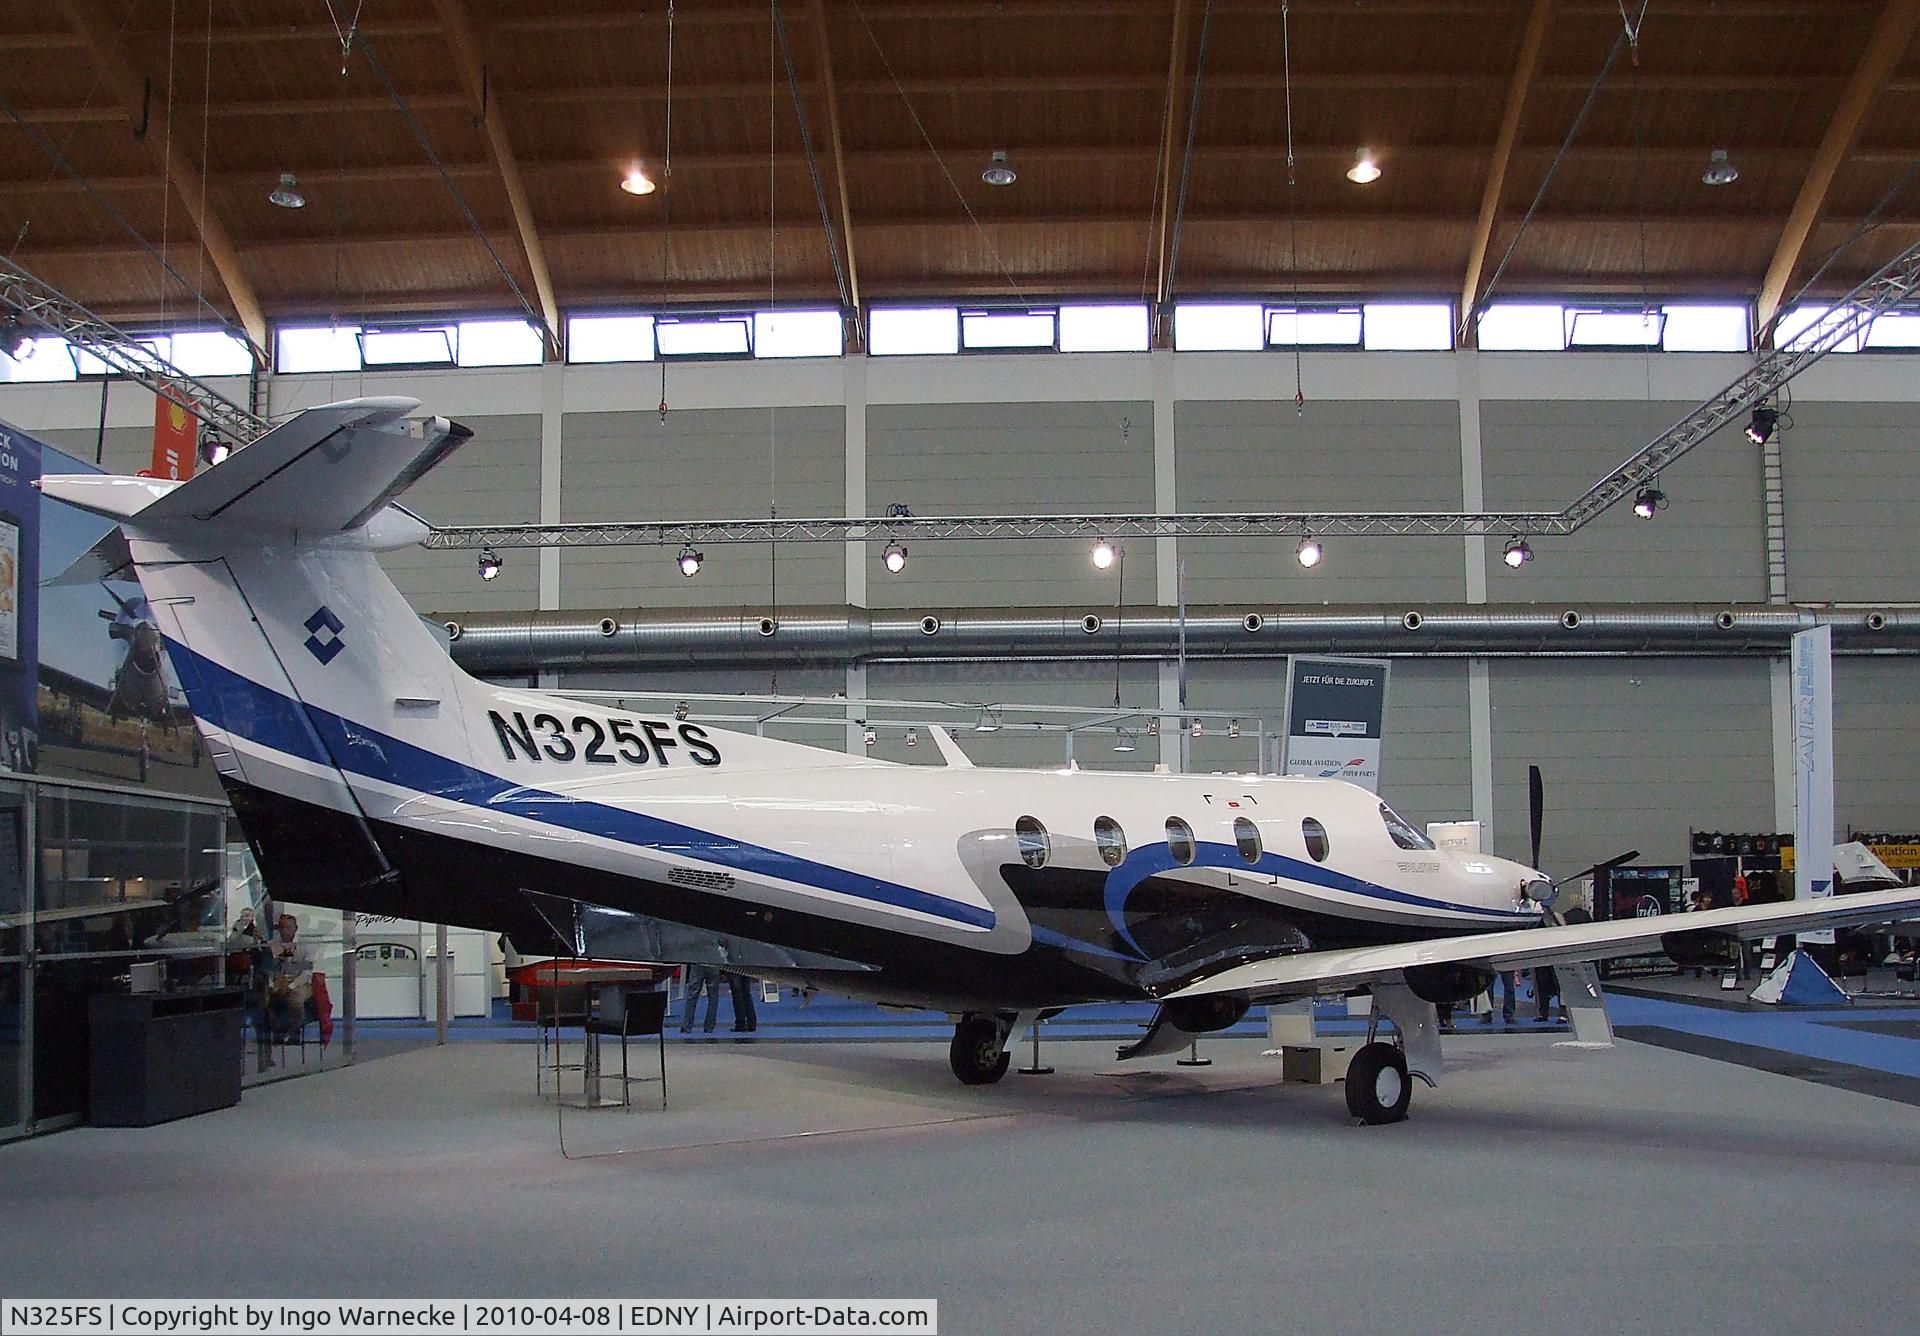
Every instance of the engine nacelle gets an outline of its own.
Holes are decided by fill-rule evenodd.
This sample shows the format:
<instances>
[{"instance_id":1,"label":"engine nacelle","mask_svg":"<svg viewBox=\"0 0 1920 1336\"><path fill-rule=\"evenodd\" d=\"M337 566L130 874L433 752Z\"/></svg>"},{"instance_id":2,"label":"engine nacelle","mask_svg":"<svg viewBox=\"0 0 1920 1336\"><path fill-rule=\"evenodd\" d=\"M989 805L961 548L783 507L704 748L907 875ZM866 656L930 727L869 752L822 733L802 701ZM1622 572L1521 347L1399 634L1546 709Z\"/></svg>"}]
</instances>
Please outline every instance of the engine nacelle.
<instances>
[{"instance_id":1,"label":"engine nacelle","mask_svg":"<svg viewBox=\"0 0 1920 1336\"><path fill-rule=\"evenodd\" d=\"M1250 1005L1248 1000L1226 996L1215 996L1173 1000L1163 1004L1169 1024L1186 1033L1205 1033L1231 1028L1247 1015Z\"/></svg>"},{"instance_id":2,"label":"engine nacelle","mask_svg":"<svg viewBox=\"0 0 1920 1336\"><path fill-rule=\"evenodd\" d=\"M1679 966L1690 968L1718 967L1732 964L1734 960L1734 940L1724 934L1708 930L1690 930L1664 934L1660 940L1660 949Z\"/></svg>"},{"instance_id":3,"label":"engine nacelle","mask_svg":"<svg viewBox=\"0 0 1920 1336\"><path fill-rule=\"evenodd\" d=\"M1410 967L1403 973L1407 986L1421 1000L1438 1005L1455 1005L1469 1001L1491 988L1495 975L1490 968L1473 964L1453 963Z\"/></svg>"}]
</instances>

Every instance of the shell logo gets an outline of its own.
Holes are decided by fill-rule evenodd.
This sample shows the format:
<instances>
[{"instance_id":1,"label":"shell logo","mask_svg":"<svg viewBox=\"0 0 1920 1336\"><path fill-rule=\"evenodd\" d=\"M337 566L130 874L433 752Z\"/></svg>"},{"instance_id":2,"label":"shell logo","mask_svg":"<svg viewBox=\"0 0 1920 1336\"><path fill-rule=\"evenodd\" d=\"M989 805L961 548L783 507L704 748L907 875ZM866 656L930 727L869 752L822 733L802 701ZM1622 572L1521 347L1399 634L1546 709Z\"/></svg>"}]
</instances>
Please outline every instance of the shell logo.
<instances>
[{"instance_id":1,"label":"shell logo","mask_svg":"<svg viewBox=\"0 0 1920 1336\"><path fill-rule=\"evenodd\" d=\"M176 433L185 430L187 418L186 409L181 404L169 400L167 407L169 428Z\"/></svg>"}]
</instances>

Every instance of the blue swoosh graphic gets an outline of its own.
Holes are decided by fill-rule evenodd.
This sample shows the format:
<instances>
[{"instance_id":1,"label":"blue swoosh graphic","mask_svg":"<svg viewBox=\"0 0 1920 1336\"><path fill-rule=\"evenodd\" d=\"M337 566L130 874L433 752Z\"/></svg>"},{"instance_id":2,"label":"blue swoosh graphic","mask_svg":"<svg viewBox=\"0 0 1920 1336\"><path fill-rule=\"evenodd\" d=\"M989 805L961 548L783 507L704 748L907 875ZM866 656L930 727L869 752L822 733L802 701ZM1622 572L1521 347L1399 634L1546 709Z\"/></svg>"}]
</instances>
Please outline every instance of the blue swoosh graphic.
<instances>
[{"instance_id":1,"label":"blue swoosh graphic","mask_svg":"<svg viewBox=\"0 0 1920 1336\"><path fill-rule=\"evenodd\" d=\"M505 780L272 690L169 638L169 651L195 713L217 728L315 764L556 827L793 882L982 929L995 927L996 913L985 908L615 806L575 798Z\"/></svg>"},{"instance_id":2,"label":"blue swoosh graphic","mask_svg":"<svg viewBox=\"0 0 1920 1336\"><path fill-rule=\"evenodd\" d=\"M1147 845L1130 853L1121 865L1108 874L1104 888L1104 905L1117 934L1145 959L1146 955L1125 922L1125 905L1130 894L1142 882L1155 875L1185 866L1225 868L1246 873L1266 872L1326 888L1417 907L1472 913L1493 918L1532 921L1536 916L1530 913L1459 904L1387 888L1324 866L1266 852L1255 863L1246 862L1235 845L1215 842L1199 842L1191 864L1180 864L1164 842Z\"/></svg>"}]
</instances>

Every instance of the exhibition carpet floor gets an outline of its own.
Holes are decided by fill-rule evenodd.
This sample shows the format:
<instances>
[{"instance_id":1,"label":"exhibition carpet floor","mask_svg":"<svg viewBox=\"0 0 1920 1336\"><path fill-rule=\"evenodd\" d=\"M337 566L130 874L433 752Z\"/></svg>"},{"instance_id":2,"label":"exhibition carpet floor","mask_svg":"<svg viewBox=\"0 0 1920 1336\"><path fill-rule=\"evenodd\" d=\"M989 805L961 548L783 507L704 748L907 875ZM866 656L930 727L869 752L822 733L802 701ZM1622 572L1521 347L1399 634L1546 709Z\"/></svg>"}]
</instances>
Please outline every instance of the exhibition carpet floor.
<instances>
[{"instance_id":1,"label":"exhibition carpet floor","mask_svg":"<svg viewBox=\"0 0 1920 1336\"><path fill-rule=\"evenodd\" d=\"M1337 1089L1282 1085L1259 1037L1213 1040L1211 1068L1118 1067L1105 1043L1054 1044L1056 1075L963 1089L949 1075L943 1043L691 1044L670 1049L671 1107L607 1111L558 1110L535 1095L527 1044L475 1042L415 1050L318 1077L248 1091L240 1107L148 1130L83 1129L0 1148L0 1293L17 1297L937 1297L943 1333L1222 1332L1785 1332L1911 1329L1912 1207L1920 1188L1920 1116L1910 1106L1641 1043L1578 1053L1543 1035L1467 1035L1450 1041L1447 1084L1416 1095L1411 1122L1381 1129L1352 1125Z\"/></svg>"}]
</instances>

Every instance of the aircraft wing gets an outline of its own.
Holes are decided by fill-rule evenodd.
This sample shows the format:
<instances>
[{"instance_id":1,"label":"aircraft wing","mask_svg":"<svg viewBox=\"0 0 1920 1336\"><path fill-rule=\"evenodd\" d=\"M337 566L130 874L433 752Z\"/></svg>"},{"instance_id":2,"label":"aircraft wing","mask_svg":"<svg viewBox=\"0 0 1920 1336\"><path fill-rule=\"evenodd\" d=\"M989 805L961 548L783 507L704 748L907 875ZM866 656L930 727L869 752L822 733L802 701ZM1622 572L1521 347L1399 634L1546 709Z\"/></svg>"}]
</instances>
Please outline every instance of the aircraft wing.
<instances>
[{"instance_id":1,"label":"aircraft wing","mask_svg":"<svg viewBox=\"0 0 1920 1336\"><path fill-rule=\"evenodd\" d=\"M1500 971L1577 963L1658 951L1665 935L1706 933L1744 939L1816 928L1860 926L1911 918L1920 913L1920 887L1895 889L1616 921L1550 926L1363 948L1304 952L1234 967L1163 997L1161 1001L1233 993L1255 1000L1300 996L1398 979L1410 967L1470 963Z\"/></svg>"}]
</instances>

